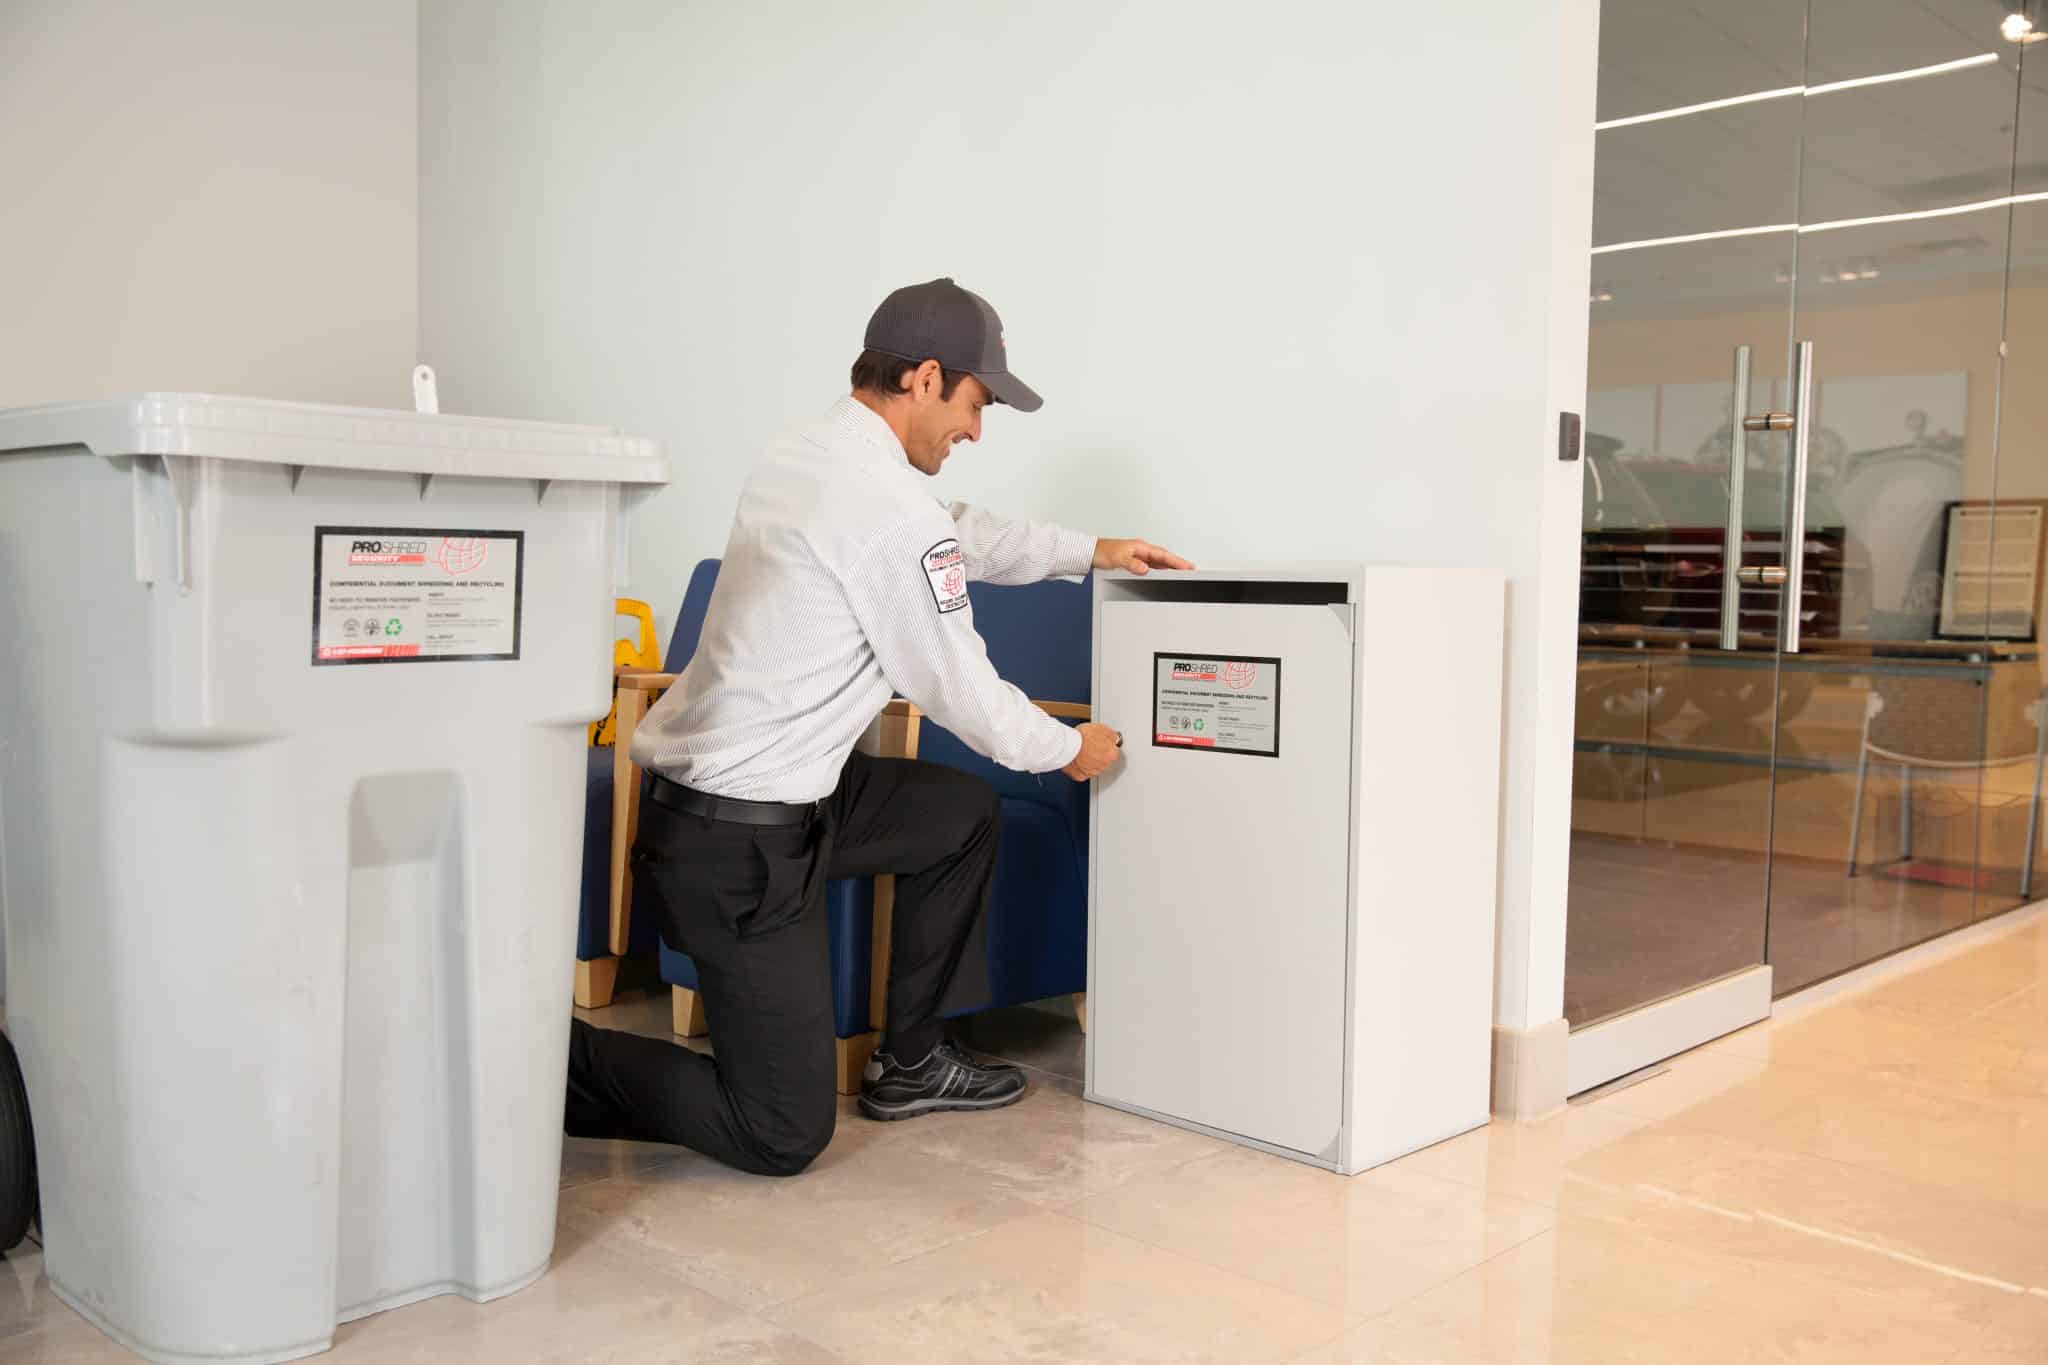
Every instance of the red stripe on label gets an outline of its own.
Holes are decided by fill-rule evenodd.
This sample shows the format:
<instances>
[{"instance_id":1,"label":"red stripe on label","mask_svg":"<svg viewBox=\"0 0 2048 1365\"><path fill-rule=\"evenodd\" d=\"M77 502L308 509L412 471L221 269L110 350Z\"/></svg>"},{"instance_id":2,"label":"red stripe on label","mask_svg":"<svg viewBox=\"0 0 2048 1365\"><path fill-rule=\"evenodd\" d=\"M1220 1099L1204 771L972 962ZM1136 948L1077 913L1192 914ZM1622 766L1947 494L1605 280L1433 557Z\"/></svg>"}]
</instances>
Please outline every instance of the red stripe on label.
<instances>
[{"instance_id":1,"label":"red stripe on label","mask_svg":"<svg viewBox=\"0 0 2048 1365\"><path fill-rule=\"evenodd\" d=\"M1216 740L1212 739L1162 733L1156 736L1156 742L1163 744L1210 748L1215 747Z\"/></svg>"},{"instance_id":2,"label":"red stripe on label","mask_svg":"<svg viewBox=\"0 0 2048 1365\"><path fill-rule=\"evenodd\" d=\"M318 657L324 659L408 658L420 655L421 646L410 644L406 645L348 646L330 646L321 648Z\"/></svg>"}]
</instances>

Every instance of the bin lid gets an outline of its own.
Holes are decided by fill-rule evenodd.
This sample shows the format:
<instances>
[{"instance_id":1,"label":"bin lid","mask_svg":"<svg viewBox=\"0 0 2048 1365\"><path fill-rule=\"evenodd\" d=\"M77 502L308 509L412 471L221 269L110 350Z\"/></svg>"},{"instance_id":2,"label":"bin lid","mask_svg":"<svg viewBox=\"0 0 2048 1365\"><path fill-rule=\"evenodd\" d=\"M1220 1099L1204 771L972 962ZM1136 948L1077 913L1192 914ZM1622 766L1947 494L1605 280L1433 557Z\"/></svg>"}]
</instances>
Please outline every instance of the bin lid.
<instances>
[{"instance_id":1,"label":"bin lid","mask_svg":"<svg viewBox=\"0 0 2048 1365\"><path fill-rule=\"evenodd\" d=\"M148 393L128 397L0 410L0 453L79 446L101 457L161 455L306 466L472 477L657 484L668 482L668 463L655 442L599 427L198 394Z\"/></svg>"}]
</instances>

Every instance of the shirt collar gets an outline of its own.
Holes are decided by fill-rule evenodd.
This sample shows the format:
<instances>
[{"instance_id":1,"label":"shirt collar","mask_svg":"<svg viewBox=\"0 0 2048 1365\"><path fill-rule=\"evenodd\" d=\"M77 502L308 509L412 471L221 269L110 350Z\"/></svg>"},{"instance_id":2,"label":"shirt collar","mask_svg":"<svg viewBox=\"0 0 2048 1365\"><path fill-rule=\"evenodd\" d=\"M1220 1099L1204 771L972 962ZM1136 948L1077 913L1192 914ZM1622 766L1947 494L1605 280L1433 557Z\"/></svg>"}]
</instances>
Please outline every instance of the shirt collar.
<instances>
[{"instance_id":1,"label":"shirt collar","mask_svg":"<svg viewBox=\"0 0 2048 1365\"><path fill-rule=\"evenodd\" d=\"M836 402L829 414L829 420L836 432L853 438L896 461L908 463L907 452L885 420L855 397L847 395Z\"/></svg>"}]
</instances>

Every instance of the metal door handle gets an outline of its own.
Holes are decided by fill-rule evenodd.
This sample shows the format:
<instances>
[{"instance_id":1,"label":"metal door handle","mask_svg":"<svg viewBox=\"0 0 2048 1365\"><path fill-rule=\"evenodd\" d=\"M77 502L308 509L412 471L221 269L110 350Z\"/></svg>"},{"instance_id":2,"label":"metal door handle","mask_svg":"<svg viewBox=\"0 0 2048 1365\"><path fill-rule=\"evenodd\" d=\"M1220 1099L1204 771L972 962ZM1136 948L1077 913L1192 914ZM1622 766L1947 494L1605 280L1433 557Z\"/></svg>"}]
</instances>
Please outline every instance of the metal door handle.
<instances>
[{"instance_id":1,"label":"metal door handle","mask_svg":"<svg viewBox=\"0 0 2048 1365\"><path fill-rule=\"evenodd\" d=\"M1725 651L1739 650L1741 560L1744 544L1744 523L1747 411L1749 396L1751 350L1746 344L1736 348L1731 414L1741 419L1732 422L1727 486L1728 497L1724 539L1719 648Z\"/></svg>"},{"instance_id":2,"label":"metal door handle","mask_svg":"<svg viewBox=\"0 0 2048 1365\"><path fill-rule=\"evenodd\" d=\"M1787 654L1800 652L1802 595L1806 531L1807 485L1814 385L1813 342L1803 341L1796 347L1792 377L1793 411L1743 415L1732 439L1730 526L1724 549L1724 580L1721 648L1736 648L1735 615L1730 603L1740 601L1732 584L1782 587L1780 615L1780 648ZM1792 433L1792 449L1787 474L1783 526L1783 566L1748 568L1739 566L1739 512L1736 505L1744 432L1787 431ZM1737 413L1747 407L1748 347L1737 351Z\"/></svg>"},{"instance_id":3,"label":"metal door handle","mask_svg":"<svg viewBox=\"0 0 2048 1365\"><path fill-rule=\"evenodd\" d=\"M1785 654L1799 654L1801 641L1807 506L1807 480L1813 420L1814 366L1814 342L1802 340L1795 351L1792 388L1795 395L1792 428L1792 448L1786 495L1783 562L1787 576L1781 610L1781 648Z\"/></svg>"}]
</instances>

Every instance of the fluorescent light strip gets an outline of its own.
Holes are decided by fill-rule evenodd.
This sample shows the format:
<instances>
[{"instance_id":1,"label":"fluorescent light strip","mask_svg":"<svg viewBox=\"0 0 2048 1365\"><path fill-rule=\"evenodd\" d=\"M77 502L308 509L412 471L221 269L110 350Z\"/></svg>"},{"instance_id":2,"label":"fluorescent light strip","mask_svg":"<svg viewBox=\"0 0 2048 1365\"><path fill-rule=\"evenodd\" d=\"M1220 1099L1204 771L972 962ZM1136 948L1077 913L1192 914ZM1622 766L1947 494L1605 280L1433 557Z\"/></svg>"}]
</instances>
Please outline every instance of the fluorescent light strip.
<instances>
[{"instance_id":1,"label":"fluorescent light strip","mask_svg":"<svg viewBox=\"0 0 2048 1365\"><path fill-rule=\"evenodd\" d=\"M2036 192L1941 208L1808 224L1766 225L1610 244L1591 248L1591 255L1597 255L1710 240L1790 232L1802 235L1850 228L1945 217L2031 203L2048 202L2048 192Z\"/></svg>"},{"instance_id":2,"label":"fluorescent light strip","mask_svg":"<svg viewBox=\"0 0 2048 1365\"><path fill-rule=\"evenodd\" d=\"M1790 86L1638 115L1598 122L1594 125L1596 132L1679 117L1722 108L1800 95L1806 90L1804 86Z\"/></svg>"},{"instance_id":3,"label":"fluorescent light strip","mask_svg":"<svg viewBox=\"0 0 2048 1365\"><path fill-rule=\"evenodd\" d=\"M1999 53L1987 52L1975 56L1908 70L1831 82L1808 87L1805 93L1810 97L1849 89L1907 80L1970 68L1999 61Z\"/></svg>"},{"instance_id":4,"label":"fluorescent light strip","mask_svg":"<svg viewBox=\"0 0 2048 1365\"><path fill-rule=\"evenodd\" d=\"M1808 86L1790 86L1594 123L1596 132L1686 116L1693 114L1752 103L1796 96L1810 97L1851 89L1920 78L1997 62L1999 53L1987 52L1978 55L1923 67Z\"/></svg>"},{"instance_id":5,"label":"fluorescent light strip","mask_svg":"<svg viewBox=\"0 0 2048 1365\"><path fill-rule=\"evenodd\" d=\"M1950 216L2048 200L2048 192L2011 196L1941 208L1801 225L1797 231L1803 234Z\"/></svg>"},{"instance_id":6,"label":"fluorescent light strip","mask_svg":"<svg viewBox=\"0 0 2048 1365\"><path fill-rule=\"evenodd\" d=\"M1799 226L1795 224L1778 224L1730 229L1612 244L1592 248L1591 254L1598 255L1661 246L1683 244L1718 239L1795 232Z\"/></svg>"}]
</instances>

